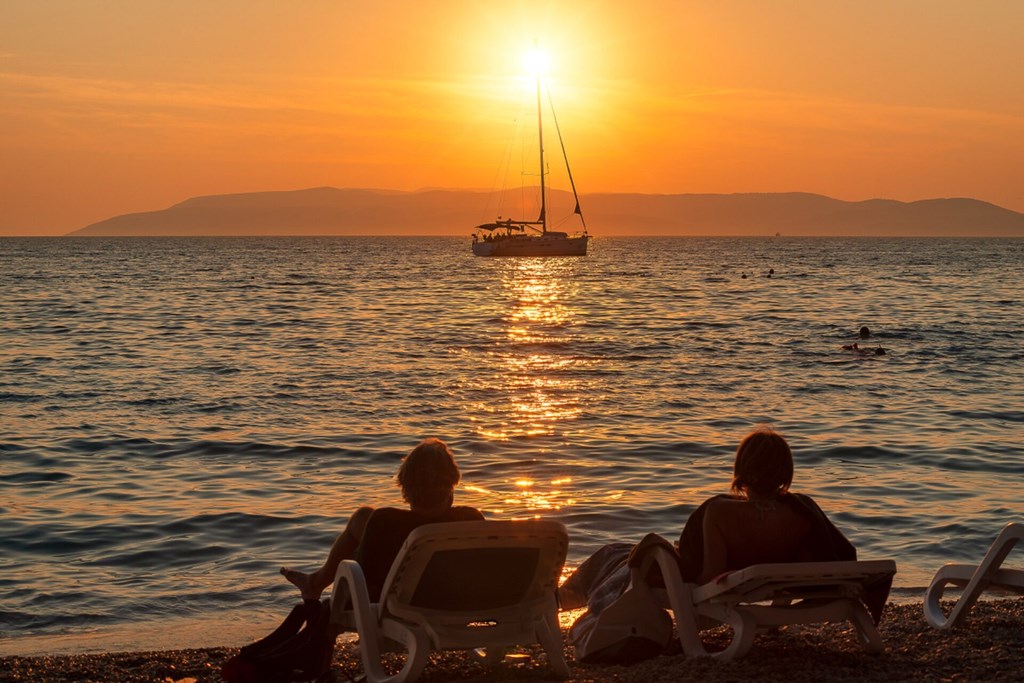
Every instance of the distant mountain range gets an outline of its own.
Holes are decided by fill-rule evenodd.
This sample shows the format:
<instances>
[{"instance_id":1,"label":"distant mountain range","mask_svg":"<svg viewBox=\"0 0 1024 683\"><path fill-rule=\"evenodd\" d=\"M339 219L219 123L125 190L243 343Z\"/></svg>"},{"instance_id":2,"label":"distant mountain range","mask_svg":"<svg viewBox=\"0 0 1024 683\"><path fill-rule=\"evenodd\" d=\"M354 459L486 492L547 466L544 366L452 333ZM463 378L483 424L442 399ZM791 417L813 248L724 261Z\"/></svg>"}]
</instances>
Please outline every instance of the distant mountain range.
<instances>
[{"instance_id":1,"label":"distant mountain range","mask_svg":"<svg viewBox=\"0 0 1024 683\"><path fill-rule=\"evenodd\" d=\"M806 193L678 194L669 195L604 193L581 196L581 203L592 236L771 235L810 236L1024 236L1024 215L986 202L965 198L936 199L908 202L878 199L852 202ZM468 236L475 225L495 219L498 206L510 206L525 193L518 191L504 194L467 190L422 190L412 192L322 187L302 190L205 196L189 199L163 210L119 215L69 233L82 236L152 236L451 235ZM550 203L554 206L572 207L570 195L555 190ZM510 209L506 217L535 218L536 207L521 214ZM556 211L549 207L549 217L556 218Z\"/></svg>"}]
</instances>

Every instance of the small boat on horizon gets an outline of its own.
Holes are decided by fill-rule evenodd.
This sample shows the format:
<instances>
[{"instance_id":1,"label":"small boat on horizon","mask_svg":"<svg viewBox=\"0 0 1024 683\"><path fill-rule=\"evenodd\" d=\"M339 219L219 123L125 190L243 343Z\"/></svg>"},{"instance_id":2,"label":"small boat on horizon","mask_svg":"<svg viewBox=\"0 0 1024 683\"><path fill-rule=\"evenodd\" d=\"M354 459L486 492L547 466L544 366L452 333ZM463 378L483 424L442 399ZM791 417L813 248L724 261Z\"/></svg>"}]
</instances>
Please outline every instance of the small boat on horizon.
<instances>
[{"instance_id":1,"label":"small boat on horizon","mask_svg":"<svg viewBox=\"0 0 1024 683\"><path fill-rule=\"evenodd\" d=\"M571 234L561 231L553 231L548 229L544 157L544 141L541 98L541 79L538 73L536 87L537 109L537 126L539 141L540 196L541 204L539 217L535 220L499 219L493 222L478 225L473 234L472 251L475 256L495 257L506 256L583 256L587 254L588 236L578 197L556 119L555 124L575 203L574 214L579 216L581 230Z\"/></svg>"}]
</instances>

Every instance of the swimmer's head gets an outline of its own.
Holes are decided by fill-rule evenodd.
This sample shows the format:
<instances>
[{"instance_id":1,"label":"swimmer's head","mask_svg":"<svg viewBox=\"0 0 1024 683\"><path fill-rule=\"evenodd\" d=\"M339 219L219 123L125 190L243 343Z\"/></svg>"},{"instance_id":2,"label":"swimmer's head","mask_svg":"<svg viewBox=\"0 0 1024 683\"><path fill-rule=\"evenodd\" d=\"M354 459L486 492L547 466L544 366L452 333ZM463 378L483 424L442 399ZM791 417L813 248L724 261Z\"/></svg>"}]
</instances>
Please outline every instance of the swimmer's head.
<instances>
[{"instance_id":1,"label":"swimmer's head","mask_svg":"<svg viewBox=\"0 0 1024 683\"><path fill-rule=\"evenodd\" d=\"M859 331L859 338L864 339L869 338L871 335L870 329L866 326L862 326Z\"/></svg>"}]
</instances>

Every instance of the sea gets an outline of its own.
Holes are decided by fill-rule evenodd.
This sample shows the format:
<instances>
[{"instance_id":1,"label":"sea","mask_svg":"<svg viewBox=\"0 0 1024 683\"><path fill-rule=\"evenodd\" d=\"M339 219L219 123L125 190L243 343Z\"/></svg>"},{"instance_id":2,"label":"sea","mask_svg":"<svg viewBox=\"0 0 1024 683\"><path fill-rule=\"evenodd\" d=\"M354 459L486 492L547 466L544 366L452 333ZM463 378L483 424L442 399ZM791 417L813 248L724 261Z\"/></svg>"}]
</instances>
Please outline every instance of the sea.
<instances>
[{"instance_id":1,"label":"sea","mask_svg":"<svg viewBox=\"0 0 1024 683\"><path fill-rule=\"evenodd\" d=\"M474 258L467 238L2 238L0 249L0 655L241 645L267 633L299 598L278 572L280 565L315 569L356 505L402 505L393 477L401 458L425 436L448 441L463 472L456 498L495 519L541 518L562 521L570 530L569 570L608 541L635 541L651 531L676 540L690 512L706 497L729 490L733 455L740 439L758 424L769 423L789 440L796 460L793 490L811 495L857 547L860 559L896 559L895 598L919 599L933 572L946 561L978 561L1002 526L1024 514L1024 240L912 238L597 238L584 258Z\"/></svg>"}]
</instances>

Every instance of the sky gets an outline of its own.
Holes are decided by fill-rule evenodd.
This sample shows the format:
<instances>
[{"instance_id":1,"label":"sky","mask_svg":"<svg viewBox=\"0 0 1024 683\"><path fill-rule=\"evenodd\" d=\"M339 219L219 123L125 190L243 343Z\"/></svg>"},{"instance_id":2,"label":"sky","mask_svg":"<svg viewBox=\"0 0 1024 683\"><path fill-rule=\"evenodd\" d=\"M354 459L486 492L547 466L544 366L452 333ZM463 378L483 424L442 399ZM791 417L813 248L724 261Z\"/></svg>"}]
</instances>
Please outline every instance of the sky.
<instances>
[{"instance_id":1,"label":"sky","mask_svg":"<svg viewBox=\"0 0 1024 683\"><path fill-rule=\"evenodd\" d=\"M940 197L972 197L1024 212L1024 3L1013 0L714 0L550 1L148 0L4 0L0 5L0 235L62 234L117 214L161 209L193 196L325 186L406 190L438 187L491 189L514 122L530 89L523 58L534 45L548 54L547 80L580 192L697 193L809 191L851 201L880 197L908 201Z\"/></svg>"}]
</instances>

